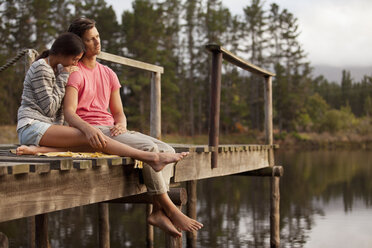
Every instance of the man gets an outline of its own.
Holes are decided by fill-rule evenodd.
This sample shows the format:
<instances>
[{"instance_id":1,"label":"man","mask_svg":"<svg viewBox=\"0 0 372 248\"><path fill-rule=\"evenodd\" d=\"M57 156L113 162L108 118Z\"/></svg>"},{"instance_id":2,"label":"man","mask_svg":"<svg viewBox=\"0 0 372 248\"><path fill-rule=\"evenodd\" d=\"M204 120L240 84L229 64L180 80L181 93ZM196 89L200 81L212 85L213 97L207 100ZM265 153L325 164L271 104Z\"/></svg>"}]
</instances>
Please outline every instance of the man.
<instances>
[{"instance_id":1,"label":"man","mask_svg":"<svg viewBox=\"0 0 372 248\"><path fill-rule=\"evenodd\" d=\"M81 37L86 48L86 52L81 60L78 64L79 70L71 74L66 88L66 92L64 100L64 108L65 118L68 123L82 131L90 142L91 147L100 148L106 146L106 137L108 136L120 142L142 150L156 152L169 152L174 153L174 149L165 143L146 135L140 133L127 130L127 122L123 109L119 91L120 84L116 75L111 69L98 63L95 59L101 50L99 33L95 26L95 22L86 18L77 18L70 26L68 31L76 34ZM149 165L144 164L143 173L145 183L149 194L153 195L153 211L149 217L148 222L168 232L174 236L181 236L182 234L177 228L184 231L190 231L199 230L203 225L183 214L173 203L170 199L167 193L169 189L169 183L173 170L173 164L166 165L163 170L159 172L155 172ZM109 108L111 113L106 110Z\"/></svg>"}]
</instances>

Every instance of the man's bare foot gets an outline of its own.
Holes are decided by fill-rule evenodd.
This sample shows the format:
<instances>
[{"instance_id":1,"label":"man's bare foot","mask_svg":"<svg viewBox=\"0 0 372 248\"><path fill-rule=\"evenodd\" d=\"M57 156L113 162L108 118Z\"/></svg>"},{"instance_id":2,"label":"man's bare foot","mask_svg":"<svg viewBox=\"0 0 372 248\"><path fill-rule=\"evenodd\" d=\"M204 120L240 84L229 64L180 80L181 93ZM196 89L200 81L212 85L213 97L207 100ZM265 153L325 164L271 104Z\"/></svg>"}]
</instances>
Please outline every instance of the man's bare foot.
<instances>
[{"instance_id":1,"label":"man's bare foot","mask_svg":"<svg viewBox=\"0 0 372 248\"><path fill-rule=\"evenodd\" d=\"M24 145L22 145L16 149L16 154L19 155L34 155L38 153L39 151L38 152L38 147L33 145L28 146Z\"/></svg>"},{"instance_id":2,"label":"man's bare foot","mask_svg":"<svg viewBox=\"0 0 372 248\"><path fill-rule=\"evenodd\" d=\"M175 226L184 231L190 231L188 232L195 231L196 231L202 228L203 226L203 224L195 220L190 218L181 212L178 208L174 208L174 210L168 214L168 216L174 225Z\"/></svg>"},{"instance_id":3,"label":"man's bare foot","mask_svg":"<svg viewBox=\"0 0 372 248\"><path fill-rule=\"evenodd\" d=\"M176 229L176 228L171 221L164 213L162 210L157 210L159 211L153 211L150 215L147 220L149 224L156 226L163 230L167 232L171 235L175 237L181 237L182 235L182 233Z\"/></svg>"},{"instance_id":4,"label":"man's bare foot","mask_svg":"<svg viewBox=\"0 0 372 248\"><path fill-rule=\"evenodd\" d=\"M158 158L153 161L144 161L146 162L157 172L162 170L166 165L172 163L177 162L181 160L189 154L189 152L182 152L180 153L158 153L157 152Z\"/></svg>"}]
</instances>

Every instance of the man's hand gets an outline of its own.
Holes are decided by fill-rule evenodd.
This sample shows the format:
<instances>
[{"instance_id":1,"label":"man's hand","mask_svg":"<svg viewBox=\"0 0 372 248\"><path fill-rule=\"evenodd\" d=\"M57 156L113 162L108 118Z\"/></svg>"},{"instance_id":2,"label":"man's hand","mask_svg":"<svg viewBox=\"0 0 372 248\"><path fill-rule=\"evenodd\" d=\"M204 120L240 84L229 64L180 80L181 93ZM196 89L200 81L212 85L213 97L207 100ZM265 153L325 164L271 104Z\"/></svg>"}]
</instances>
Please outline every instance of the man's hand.
<instances>
[{"instance_id":1,"label":"man's hand","mask_svg":"<svg viewBox=\"0 0 372 248\"><path fill-rule=\"evenodd\" d=\"M111 136L116 136L126 132L127 131L126 124L124 123L118 123L116 124L112 127L110 129Z\"/></svg>"},{"instance_id":2,"label":"man's hand","mask_svg":"<svg viewBox=\"0 0 372 248\"><path fill-rule=\"evenodd\" d=\"M107 144L107 140L105 136L100 129L97 128L92 126L89 126L84 132L91 146L96 149L101 149L105 148Z\"/></svg>"}]
</instances>

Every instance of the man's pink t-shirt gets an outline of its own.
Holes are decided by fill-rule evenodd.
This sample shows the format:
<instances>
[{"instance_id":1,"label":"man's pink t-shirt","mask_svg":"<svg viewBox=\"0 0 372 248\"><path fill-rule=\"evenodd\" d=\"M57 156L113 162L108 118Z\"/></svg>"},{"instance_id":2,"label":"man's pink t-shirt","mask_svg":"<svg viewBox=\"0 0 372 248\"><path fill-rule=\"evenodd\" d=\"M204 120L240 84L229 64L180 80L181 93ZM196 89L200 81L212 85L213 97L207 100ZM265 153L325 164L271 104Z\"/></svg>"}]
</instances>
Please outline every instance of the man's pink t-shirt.
<instances>
[{"instance_id":1,"label":"man's pink t-shirt","mask_svg":"<svg viewBox=\"0 0 372 248\"><path fill-rule=\"evenodd\" d=\"M116 74L109 68L97 62L95 68L91 69L87 68L83 63L79 62L78 64L79 70L71 73L67 85L75 88L78 92L78 104L76 112L82 119L92 125L99 125L110 126L114 125L114 119L111 113L108 112L111 93L121 87L120 83Z\"/></svg>"}]
</instances>

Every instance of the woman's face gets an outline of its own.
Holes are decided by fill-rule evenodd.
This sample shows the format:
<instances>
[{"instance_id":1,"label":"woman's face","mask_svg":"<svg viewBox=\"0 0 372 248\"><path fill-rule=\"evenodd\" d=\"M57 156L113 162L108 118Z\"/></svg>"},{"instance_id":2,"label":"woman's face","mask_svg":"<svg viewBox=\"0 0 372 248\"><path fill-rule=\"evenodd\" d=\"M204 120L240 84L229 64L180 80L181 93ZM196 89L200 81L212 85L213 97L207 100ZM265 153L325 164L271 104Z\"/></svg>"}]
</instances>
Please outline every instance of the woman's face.
<instances>
[{"instance_id":1,"label":"woman's face","mask_svg":"<svg viewBox=\"0 0 372 248\"><path fill-rule=\"evenodd\" d=\"M74 56L75 55L66 56L62 56L61 59L60 63L65 67L70 66L74 66L72 65L76 66L79 61L82 57L83 55L83 51L81 54Z\"/></svg>"}]
</instances>

